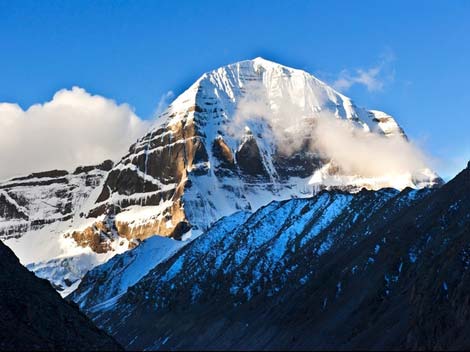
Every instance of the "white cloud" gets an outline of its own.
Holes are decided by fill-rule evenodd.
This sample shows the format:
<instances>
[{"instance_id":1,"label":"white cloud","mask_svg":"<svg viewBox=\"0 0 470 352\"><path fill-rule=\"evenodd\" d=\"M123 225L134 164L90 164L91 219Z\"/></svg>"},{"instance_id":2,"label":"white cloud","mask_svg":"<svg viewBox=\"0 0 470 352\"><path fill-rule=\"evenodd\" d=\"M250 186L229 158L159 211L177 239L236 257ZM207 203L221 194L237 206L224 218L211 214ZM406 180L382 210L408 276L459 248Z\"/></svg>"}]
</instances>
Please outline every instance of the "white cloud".
<instances>
[{"instance_id":1,"label":"white cloud","mask_svg":"<svg viewBox=\"0 0 470 352\"><path fill-rule=\"evenodd\" d=\"M153 115L153 117L157 118L161 114L164 112L174 97L174 92L170 90L164 94L160 97L159 101Z\"/></svg>"},{"instance_id":2,"label":"white cloud","mask_svg":"<svg viewBox=\"0 0 470 352\"><path fill-rule=\"evenodd\" d=\"M353 75L347 70L342 71L339 78L333 84L335 88L341 91L346 91L352 86L356 84L364 85L369 91L379 91L383 89L384 83L379 76L381 69L380 67L374 67L367 70L357 69Z\"/></svg>"},{"instance_id":3,"label":"white cloud","mask_svg":"<svg viewBox=\"0 0 470 352\"><path fill-rule=\"evenodd\" d=\"M341 71L338 77L333 83L333 87L338 90L344 92L351 88L354 85L363 85L371 92L383 90L384 86L394 80L394 73L390 66L391 63L394 59L393 53L389 51L381 57L380 62L376 65L368 69L360 68L353 70L353 72L346 70Z\"/></svg>"},{"instance_id":4,"label":"white cloud","mask_svg":"<svg viewBox=\"0 0 470 352\"><path fill-rule=\"evenodd\" d=\"M363 129L349 120L340 119L332 112L326 108L312 115L304 111L304 107L295 103L287 96L282 94L269 97L265 87L259 84L248 84L244 89L251 92L238 102L235 117L232 123L227 126L229 132L233 135L241 134L244 126L248 126L254 132L255 122L261 120L271 127L277 148L285 154L289 155L306 148L327 160L331 161L340 168L343 175L350 176L359 176L370 179L382 179L387 181L386 186L392 186L402 188L408 185L411 177L427 179L433 172L427 170L430 163L429 157L421 151L418 146L399 135L386 136ZM316 95L321 106L326 106L327 101L322 101L322 96L319 91ZM264 140L270 136L263 135Z\"/></svg>"},{"instance_id":5,"label":"white cloud","mask_svg":"<svg viewBox=\"0 0 470 352\"><path fill-rule=\"evenodd\" d=\"M2 165L0 172L0 179L57 168L62 169L72 169L80 165L98 163L106 159L118 159L134 141L144 133L148 127L148 122L141 120L126 103L118 105L115 101L96 95L91 95L83 89L78 87L74 87L70 90L63 89L57 92L49 102L33 105L24 111L18 104L0 103L0 158Z\"/></svg>"},{"instance_id":6,"label":"white cloud","mask_svg":"<svg viewBox=\"0 0 470 352\"><path fill-rule=\"evenodd\" d=\"M325 113L317 119L316 127L313 131L315 146L326 158L334 160L347 175L359 175L366 177L398 176L405 174L418 174L421 170L426 169L429 162L428 158L416 145L397 135L386 137L380 134L372 133L356 127L348 121L335 118L332 114Z\"/></svg>"}]
</instances>

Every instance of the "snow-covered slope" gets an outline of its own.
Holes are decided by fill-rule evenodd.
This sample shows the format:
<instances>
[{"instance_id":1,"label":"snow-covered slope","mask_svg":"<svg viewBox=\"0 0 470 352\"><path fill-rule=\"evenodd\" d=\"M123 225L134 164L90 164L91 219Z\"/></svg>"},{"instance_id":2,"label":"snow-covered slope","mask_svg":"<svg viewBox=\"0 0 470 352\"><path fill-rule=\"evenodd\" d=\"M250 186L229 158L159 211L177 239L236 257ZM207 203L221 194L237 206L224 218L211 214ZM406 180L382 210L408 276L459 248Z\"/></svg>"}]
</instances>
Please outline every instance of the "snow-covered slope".
<instances>
[{"instance_id":1,"label":"snow-covered slope","mask_svg":"<svg viewBox=\"0 0 470 352\"><path fill-rule=\"evenodd\" d=\"M312 198L272 202L253 213L241 211L220 219L209 230L187 245L184 251L162 257L161 253L146 260L142 266L135 258L139 258L166 240L171 244L174 240L156 237L146 240L137 248L115 257L108 262L91 270L69 298L78 303L83 310L93 312L92 315L112 309L117 300L130 287L142 280L155 282L158 288L154 296L159 296L157 305L163 307L169 295L163 293L172 289L193 292L194 300L198 295L198 282L212 281L222 284L222 277L230 282L230 294L251 297L270 278L281 273L286 260L308 244L314 243L311 254L320 256L329 251L335 242L343 239L341 233L359 224L365 224L372 215L386 207L390 207L389 216L428 194L428 189L418 191L407 189L401 193L393 189L383 189L376 192L363 191L356 194L334 191L323 191ZM219 271L225 274L217 279L210 278ZM157 267L158 263L162 263L168 259L169 263ZM154 273L148 277L143 277L150 271Z\"/></svg>"},{"instance_id":2,"label":"snow-covered slope","mask_svg":"<svg viewBox=\"0 0 470 352\"><path fill-rule=\"evenodd\" d=\"M97 267L85 275L80 287L85 287L85 290L79 289L73 292L72 296L75 302L82 307L89 307L93 309L94 305L98 305L97 309L113 302L120 296L127 291L128 288L136 283L158 264L172 255L184 246L191 242L189 241L180 241L159 236L154 236L144 241L136 248L114 257L104 264Z\"/></svg>"}]
</instances>

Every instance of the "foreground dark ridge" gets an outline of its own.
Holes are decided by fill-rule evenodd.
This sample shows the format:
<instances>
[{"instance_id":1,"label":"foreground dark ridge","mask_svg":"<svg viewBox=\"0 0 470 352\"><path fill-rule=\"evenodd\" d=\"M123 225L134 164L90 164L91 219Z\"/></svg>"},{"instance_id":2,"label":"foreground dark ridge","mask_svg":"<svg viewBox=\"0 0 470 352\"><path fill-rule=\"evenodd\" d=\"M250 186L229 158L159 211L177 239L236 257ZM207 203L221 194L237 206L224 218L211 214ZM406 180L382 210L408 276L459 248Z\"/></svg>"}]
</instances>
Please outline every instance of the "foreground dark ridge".
<instances>
[{"instance_id":1,"label":"foreground dark ridge","mask_svg":"<svg viewBox=\"0 0 470 352\"><path fill-rule=\"evenodd\" d=\"M10 249L0 242L0 350L121 350L120 346L110 337L105 333L97 328L90 320L73 305L63 300L60 296L52 287L48 281L38 278L21 265L19 261Z\"/></svg>"},{"instance_id":2,"label":"foreground dark ridge","mask_svg":"<svg viewBox=\"0 0 470 352\"><path fill-rule=\"evenodd\" d=\"M154 269L123 295L102 305L87 305L86 295L87 285L78 288L75 298L95 321L129 349L374 349L470 349L470 275L470 170L466 169L441 189L362 191L355 195L339 192L323 192L312 198L274 202L252 214L238 213L220 220L207 232ZM107 279L105 275L100 277L100 283Z\"/></svg>"}]
</instances>

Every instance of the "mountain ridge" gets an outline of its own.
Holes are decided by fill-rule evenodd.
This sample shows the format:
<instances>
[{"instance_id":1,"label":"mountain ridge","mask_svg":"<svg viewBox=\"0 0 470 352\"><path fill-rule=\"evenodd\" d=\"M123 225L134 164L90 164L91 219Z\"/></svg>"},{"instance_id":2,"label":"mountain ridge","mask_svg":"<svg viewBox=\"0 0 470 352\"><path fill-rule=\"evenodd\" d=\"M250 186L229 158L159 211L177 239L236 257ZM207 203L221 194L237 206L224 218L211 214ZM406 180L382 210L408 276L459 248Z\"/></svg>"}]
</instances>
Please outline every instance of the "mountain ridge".
<instances>
[{"instance_id":1,"label":"mountain ridge","mask_svg":"<svg viewBox=\"0 0 470 352\"><path fill-rule=\"evenodd\" d=\"M470 343L464 331L470 320L466 287L469 277L468 237L470 226L470 169L465 169L441 189L364 191L354 194L337 191L323 191L312 198L272 202L237 222L236 231L223 230L223 221L235 221L237 215L220 220L215 226L168 259L158 265L109 305L94 308L79 300L85 312L130 350L146 348L157 349L295 349L466 349ZM85 284L74 293L86 292L88 288Z\"/></svg>"}]
</instances>

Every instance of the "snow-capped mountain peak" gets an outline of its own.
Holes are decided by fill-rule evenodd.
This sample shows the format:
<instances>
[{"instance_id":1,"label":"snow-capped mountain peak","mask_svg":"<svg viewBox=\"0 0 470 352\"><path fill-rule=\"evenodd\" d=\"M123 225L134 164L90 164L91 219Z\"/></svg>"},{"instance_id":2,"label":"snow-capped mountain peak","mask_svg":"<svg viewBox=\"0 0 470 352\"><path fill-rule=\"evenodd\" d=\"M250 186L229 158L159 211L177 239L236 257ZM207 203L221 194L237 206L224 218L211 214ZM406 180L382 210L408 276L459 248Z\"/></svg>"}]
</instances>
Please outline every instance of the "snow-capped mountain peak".
<instances>
[{"instance_id":1,"label":"snow-capped mountain peak","mask_svg":"<svg viewBox=\"0 0 470 352\"><path fill-rule=\"evenodd\" d=\"M118 231L125 231L119 226L125 226L126 236L145 238L155 233L177 237L191 227L202 230L221 217L242 209L255 209L273 199L311 195L315 187L311 186L311 177L321 169L321 181L332 173L341 175L342 166L316 144L319 119L341 120L347 122L349 127L377 136L393 138L407 144L403 130L391 116L379 111L359 108L348 98L305 71L290 68L259 57L228 65L204 74L174 101L158 118L153 128L133 145L111 172L101 194L89 216L94 217L109 211L115 214ZM361 188L378 188L386 186L416 186L412 174L406 176L409 182L391 183L376 175L355 175L353 185L343 184L338 186ZM147 206L157 207L149 219L153 225L141 227L120 219L131 209ZM430 172L427 182L421 182L418 186L431 185L437 182L437 176ZM373 178L382 180L374 185ZM360 179L368 179L361 185ZM324 168L332 163L334 167ZM345 181L351 178L340 178Z\"/></svg>"}]
</instances>

